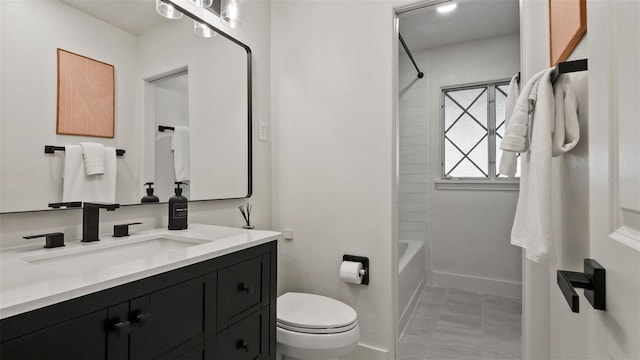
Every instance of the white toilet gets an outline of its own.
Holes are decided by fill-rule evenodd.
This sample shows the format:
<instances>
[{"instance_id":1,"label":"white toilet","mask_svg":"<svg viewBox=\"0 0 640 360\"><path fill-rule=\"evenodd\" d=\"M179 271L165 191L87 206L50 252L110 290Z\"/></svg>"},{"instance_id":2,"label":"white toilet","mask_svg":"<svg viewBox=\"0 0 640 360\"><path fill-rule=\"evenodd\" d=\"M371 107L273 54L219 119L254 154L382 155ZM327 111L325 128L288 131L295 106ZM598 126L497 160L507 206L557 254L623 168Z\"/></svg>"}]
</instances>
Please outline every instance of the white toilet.
<instances>
[{"instance_id":1,"label":"white toilet","mask_svg":"<svg viewBox=\"0 0 640 360\"><path fill-rule=\"evenodd\" d=\"M360 331L355 310L342 302L324 296L304 293L289 292L277 297L277 348L278 356L283 355L285 360L322 360L336 359L348 354L355 349L360 337Z\"/></svg>"}]
</instances>

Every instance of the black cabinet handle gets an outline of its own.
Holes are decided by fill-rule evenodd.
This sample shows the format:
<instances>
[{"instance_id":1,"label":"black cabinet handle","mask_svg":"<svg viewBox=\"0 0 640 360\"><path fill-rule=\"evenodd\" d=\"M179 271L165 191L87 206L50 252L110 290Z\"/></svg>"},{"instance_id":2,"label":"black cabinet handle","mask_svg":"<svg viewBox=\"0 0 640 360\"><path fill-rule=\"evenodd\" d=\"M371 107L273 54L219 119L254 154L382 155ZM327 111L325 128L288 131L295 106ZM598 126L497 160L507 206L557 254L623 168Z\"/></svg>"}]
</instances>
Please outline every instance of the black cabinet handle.
<instances>
[{"instance_id":1,"label":"black cabinet handle","mask_svg":"<svg viewBox=\"0 0 640 360\"><path fill-rule=\"evenodd\" d=\"M254 286L249 286L244 283L240 283L238 286L238 291L248 293L246 294L250 294L254 293Z\"/></svg>"},{"instance_id":2,"label":"black cabinet handle","mask_svg":"<svg viewBox=\"0 0 640 360\"><path fill-rule=\"evenodd\" d=\"M247 352L249 351L249 344L245 341L242 338L240 341L239 339L236 345L236 348L239 349L244 349L246 353Z\"/></svg>"},{"instance_id":3,"label":"black cabinet handle","mask_svg":"<svg viewBox=\"0 0 640 360\"><path fill-rule=\"evenodd\" d=\"M123 334L127 334L130 332L130 328L131 322L129 321L122 321L121 322L119 318L117 318L112 321L112 325L109 330L109 331L114 332L116 332L118 336L122 335Z\"/></svg>"},{"instance_id":4,"label":"black cabinet handle","mask_svg":"<svg viewBox=\"0 0 640 360\"><path fill-rule=\"evenodd\" d=\"M557 283L570 307L573 313L579 313L579 298L574 288L583 288L585 296L594 308L600 310L606 310L606 292L605 269L596 261L592 259L584 259L584 273L561 270L557 270Z\"/></svg>"},{"instance_id":5,"label":"black cabinet handle","mask_svg":"<svg viewBox=\"0 0 640 360\"><path fill-rule=\"evenodd\" d=\"M133 322L137 324L140 327L142 327L143 323L152 315L150 313L146 313L146 314L140 311L138 311L134 316L133 318Z\"/></svg>"}]
</instances>

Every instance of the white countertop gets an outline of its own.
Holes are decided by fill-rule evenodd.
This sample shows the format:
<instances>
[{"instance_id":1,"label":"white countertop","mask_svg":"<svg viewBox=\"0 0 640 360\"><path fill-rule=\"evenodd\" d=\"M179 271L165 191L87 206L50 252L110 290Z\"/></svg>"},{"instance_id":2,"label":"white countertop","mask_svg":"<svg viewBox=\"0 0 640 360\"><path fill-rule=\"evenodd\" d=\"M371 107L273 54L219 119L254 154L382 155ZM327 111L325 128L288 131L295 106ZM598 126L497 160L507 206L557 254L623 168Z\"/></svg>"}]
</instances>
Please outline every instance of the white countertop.
<instances>
[{"instance_id":1,"label":"white countertop","mask_svg":"<svg viewBox=\"0 0 640 360\"><path fill-rule=\"evenodd\" d=\"M158 229L142 231L132 231L129 237L114 238L110 236L102 236L100 241L87 243L83 243L77 240L67 242L65 247L49 249L43 248L44 238L40 244L3 249L0 253L0 320L8 317L127 283L272 241L281 237L281 233L272 231L253 230L198 224L190 224L187 230L174 230ZM157 238L181 239L196 242L187 247L171 249L146 255L132 251L126 256L114 256L111 260L109 248L117 247L124 242L132 246ZM107 265L96 267L89 253L97 254L108 261ZM55 261L79 253L88 254L81 256L69 263ZM50 256L65 255L48 260Z\"/></svg>"}]
</instances>

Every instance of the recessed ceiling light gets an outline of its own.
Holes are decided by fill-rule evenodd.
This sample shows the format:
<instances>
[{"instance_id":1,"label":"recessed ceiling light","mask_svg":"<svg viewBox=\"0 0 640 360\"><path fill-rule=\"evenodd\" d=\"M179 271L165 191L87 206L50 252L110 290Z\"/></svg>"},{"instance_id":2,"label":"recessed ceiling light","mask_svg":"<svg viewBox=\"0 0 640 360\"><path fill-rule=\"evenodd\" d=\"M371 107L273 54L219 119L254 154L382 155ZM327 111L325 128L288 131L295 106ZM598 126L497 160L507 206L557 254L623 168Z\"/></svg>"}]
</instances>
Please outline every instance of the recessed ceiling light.
<instances>
[{"instance_id":1,"label":"recessed ceiling light","mask_svg":"<svg viewBox=\"0 0 640 360\"><path fill-rule=\"evenodd\" d=\"M438 13L447 13L452 11L456 9L457 8L457 4L456 3L452 3L450 4L442 5L437 7L436 9Z\"/></svg>"}]
</instances>

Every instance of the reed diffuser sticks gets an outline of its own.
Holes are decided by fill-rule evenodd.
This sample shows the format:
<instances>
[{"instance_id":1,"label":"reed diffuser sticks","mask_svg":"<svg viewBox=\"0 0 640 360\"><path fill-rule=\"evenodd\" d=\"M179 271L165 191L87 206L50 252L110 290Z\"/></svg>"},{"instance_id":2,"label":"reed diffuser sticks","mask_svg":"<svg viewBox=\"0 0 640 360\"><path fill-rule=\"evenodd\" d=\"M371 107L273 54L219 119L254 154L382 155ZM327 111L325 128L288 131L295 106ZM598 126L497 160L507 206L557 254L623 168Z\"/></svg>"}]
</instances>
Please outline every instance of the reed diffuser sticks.
<instances>
[{"instance_id":1,"label":"reed diffuser sticks","mask_svg":"<svg viewBox=\"0 0 640 360\"><path fill-rule=\"evenodd\" d=\"M247 225L242 227L249 229L252 229L253 227L250 222L251 211L252 207L250 203L246 203L246 207L240 206L238 207Z\"/></svg>"}]
</instances>

